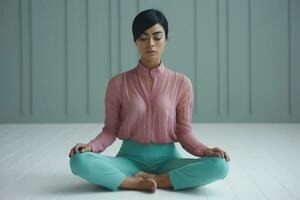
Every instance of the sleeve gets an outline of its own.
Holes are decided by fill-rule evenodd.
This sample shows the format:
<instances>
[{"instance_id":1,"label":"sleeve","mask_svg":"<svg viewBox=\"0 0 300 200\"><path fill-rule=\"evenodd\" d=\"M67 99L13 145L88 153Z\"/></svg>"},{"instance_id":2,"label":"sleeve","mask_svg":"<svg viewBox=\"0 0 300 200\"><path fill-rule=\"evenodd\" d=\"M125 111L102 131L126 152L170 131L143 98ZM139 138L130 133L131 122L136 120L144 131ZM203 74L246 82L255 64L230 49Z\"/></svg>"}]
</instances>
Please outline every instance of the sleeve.
<instances>
[{"instance_id":1,"label":"sleeve","mask_svg":"<svg viewBox=\"0 0 300 200\"><path fill-rule=\"evenodd\" d=\"M194 100L192 84L191 80L186 76L184 75L183 83L182 84L179 93L179 99L176 108L176 136L178 141L185 150L190 153L196 156L200 157L204 155L204 150L208 148L207 146L197 140L197 138L193 136L192 131L192 116L193 100Z\"/></svg>"},{"instance_id":2,"label":"sleeve","mask_svg":"<svg viewBox=\"0 0 300 200\"><path fill-rule=\"evenodd\" d=\"M120 123L119 113L121 108L120 93L121 89L120 85L121 77L116 76L112 78L111 78L107 86L105 94L105 115L104 126L101 131L95 138L91 140L88 144L90 144L92 148L92 152L96 152L99 153L103 151L109 146L116 140L116 135L120 126L119 127Z\"/></svg>"}]
</instances>

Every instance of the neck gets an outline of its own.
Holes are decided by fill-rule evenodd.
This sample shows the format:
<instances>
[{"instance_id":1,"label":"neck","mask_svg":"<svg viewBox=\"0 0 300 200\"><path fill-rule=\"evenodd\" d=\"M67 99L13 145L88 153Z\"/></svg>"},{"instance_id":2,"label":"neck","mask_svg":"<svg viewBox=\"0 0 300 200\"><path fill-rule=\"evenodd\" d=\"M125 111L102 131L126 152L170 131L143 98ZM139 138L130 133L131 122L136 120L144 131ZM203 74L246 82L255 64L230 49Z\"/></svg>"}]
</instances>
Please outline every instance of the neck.
<instances>
[{"instance_id":1,"label":"neck","mask_svg":"<svg viewBox=\"0 0 300 200\"><path fill-rule=\"evenodd\" d=\"M154 68L160 65L161 60L160 58L156 59L153 59L149 60L141 58L140 61L141 62L143 66L148 67L146 68L150 69Z\"/></svg>"}]
</instances>

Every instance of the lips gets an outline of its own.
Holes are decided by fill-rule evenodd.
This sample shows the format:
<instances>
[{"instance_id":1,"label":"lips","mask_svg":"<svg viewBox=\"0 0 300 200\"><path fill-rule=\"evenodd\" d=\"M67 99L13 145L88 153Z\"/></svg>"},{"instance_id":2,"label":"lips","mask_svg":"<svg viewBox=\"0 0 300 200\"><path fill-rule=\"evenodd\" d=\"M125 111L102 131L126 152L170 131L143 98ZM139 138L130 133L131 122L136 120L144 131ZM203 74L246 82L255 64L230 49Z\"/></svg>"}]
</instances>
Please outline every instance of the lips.
<instances>
[{"instance_id":1,"label":"lips","mask_svg":"<svg viewBox=\"0 0 300 200\"><path fill-rule=\"evenodd\" d=\"M156 51L152 50L148 51L145 53L156 53Z\"/></svg>"}]
</instances>

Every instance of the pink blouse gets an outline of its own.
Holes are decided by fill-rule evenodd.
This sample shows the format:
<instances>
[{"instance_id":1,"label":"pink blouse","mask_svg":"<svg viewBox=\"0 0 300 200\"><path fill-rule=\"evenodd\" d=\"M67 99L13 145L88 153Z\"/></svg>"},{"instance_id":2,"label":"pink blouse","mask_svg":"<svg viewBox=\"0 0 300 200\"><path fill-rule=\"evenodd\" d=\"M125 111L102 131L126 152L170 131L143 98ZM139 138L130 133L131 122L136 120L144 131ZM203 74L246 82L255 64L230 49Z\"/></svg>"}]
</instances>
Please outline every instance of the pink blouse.
<instances>
[{"instance_id":1,"label":"pink blouse","mask_svg":"<svg viewBox=\"0 0 300 200\"><path fill-rule=\"evenodd\" d=\"M123 139L130 139L143 144L152 143L162 143L179 142L184 149L195 156L203 156L204 149L209 148L197 140L192 133L192 120L193 94L192 82L187 76L172 70L164 66L162 61L158 67L149 69L142 65L140 60L136 67L128 71L116 75L109 80L106 90L105 97L105 117L104 126L99 134L88 143L92 146L92 152L102 152L116 140L116 138ZM151 93L148 88L148 80L151 76L153 80L153 84Z\"/></svg>"}]
</instances>

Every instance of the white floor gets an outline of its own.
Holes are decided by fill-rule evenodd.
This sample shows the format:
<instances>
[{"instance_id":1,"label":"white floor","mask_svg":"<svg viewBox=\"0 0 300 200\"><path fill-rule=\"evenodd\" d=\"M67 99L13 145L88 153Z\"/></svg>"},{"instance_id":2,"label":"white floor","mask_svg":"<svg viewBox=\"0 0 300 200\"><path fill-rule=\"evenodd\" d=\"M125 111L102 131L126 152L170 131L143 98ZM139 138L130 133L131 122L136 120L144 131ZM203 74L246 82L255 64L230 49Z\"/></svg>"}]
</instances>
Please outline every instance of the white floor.
<instances>
[{"instance_id":1,"label":"white floor","mask_svg":"<svg viewBox=\"0 0 300 200\"><path fill-rule=\"evenodd\" d=\"M34 199L41 200L47 199L52 200L57 199L61 200L70 199L74 200L81 199L97 200L114 199L151 199L155 198L164 199L177 199L240 200L291 200L300 199L300 124L202 124L193 124L193 132L199 140L211 147L220 147L229 153L231 159L229 175L224 179L202 187L178 191L159 189L154 193L150 193L131 190L122 190L114 192L90 183L72 174L69 167L69 159L68 154L71 147L77 143L86 143L101 131L103 124L0 124L0 200ZM103 154L116 155L122 141L117 139L115 143L103 152ZM178 143L177 148L187 157L195 157L184 151Z\"/></svg>"}]
</instances>

